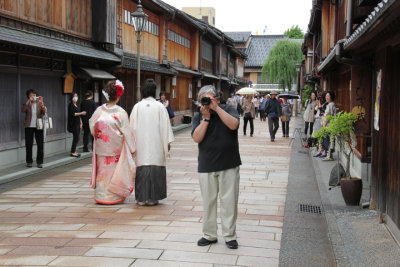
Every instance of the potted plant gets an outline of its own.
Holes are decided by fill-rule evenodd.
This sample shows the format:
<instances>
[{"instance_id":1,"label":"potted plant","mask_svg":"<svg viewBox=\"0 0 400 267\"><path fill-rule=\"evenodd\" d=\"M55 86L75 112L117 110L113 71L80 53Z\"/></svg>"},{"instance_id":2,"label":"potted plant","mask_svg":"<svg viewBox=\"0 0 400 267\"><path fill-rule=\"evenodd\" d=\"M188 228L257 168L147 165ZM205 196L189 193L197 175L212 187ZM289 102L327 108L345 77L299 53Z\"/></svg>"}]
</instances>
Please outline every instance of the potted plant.
<instances>
[{"instance_id":1,"label":"potted plant","mask_svg":"<svg viewBox=\"0 0 400 267\"><path fill-rule=\"evenodd\" d=\"M328 126L322 127L319 134L317 131L316 136L322 138L329 135L332 138L336 138L339 145L340 149L343 153L345 157L346 161L345 169L346 177L340 180L342 194L346 205L359 205L362 193L362 180L358 178L351 177L350 168L350 160L357 143L354 131L354 125L357 121L357 117L355 114L346 112L341 112L334 116L328 116L327 118L330 122Z\"/></svg>"}]
</instances>

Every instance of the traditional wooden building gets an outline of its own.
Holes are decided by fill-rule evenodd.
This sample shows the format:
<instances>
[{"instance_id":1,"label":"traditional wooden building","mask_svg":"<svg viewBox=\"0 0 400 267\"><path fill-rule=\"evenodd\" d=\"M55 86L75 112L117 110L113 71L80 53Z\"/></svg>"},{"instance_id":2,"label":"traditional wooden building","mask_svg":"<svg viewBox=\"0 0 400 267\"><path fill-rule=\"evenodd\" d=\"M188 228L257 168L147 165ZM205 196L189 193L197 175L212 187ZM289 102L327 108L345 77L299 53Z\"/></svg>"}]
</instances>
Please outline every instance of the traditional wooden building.
<instances>
[{"instance_id":1,"label":"traditional wooden building","mask_svg":"<svg viewBox=\"0 0 400 267\"><path fill-rule=\"evenodd\" d=\"M0 86L2 114L0 118L0 124L2 129L0 133L0 167L8 166L25 161L23 120L25 115L21 113L21 106L27 99L25 93L28 89L36 89L43 98L49 113L52 118L54 127L47 132L45 148L45 156L68 151L70 147L71 137L66 129L67 107L69 100L69 92L76 91L82 96L86 89L98 90L106 80L115 78L105 71L120 63L120 58L102 48L108 43L112 43L108 35L101 36L91 29L99 19L98 14L92 12L92 4L90 0L63 1L50 0L46 1L24 1L2 0L0 6ZM73 87L65 86L64 81L67 76L68 81L73 81ZM99 1L98 6L107 7ZM99 95L96 94L97 100L100 101Z\"/></svg>"},{"instance_id":2,"label":"traditional wooden building","mask_svg":"<svg viewBox=\"0 0 400 267\"><path fill-rule=\"evenodd\" d=\"M158 92L165 91L176 116L174 123L180 123L184 115L191 116L195 107L193 103L199 88L204 85L209 84L215 85L217 89L227 92L238 85L237 81L244 77L241 73L241 65L246 56L244 53L232 47L232 41L220 31L201 20L195 18L161 1L148 0L142 2L144 12L149 16L149 21L141 40L141 82L148 78L154 78L158 85ZM117 4L117 30L117 43L113 52L122 55L122 65L114 69L113 74L122 80L127 87L127 94L121 104L129 113L137 99L136 80L137 58L137 38L132 23L131 13L137 9L137 1L129 0L115 0ZM221 57L221 51L227 52ZM221 71L223 66L227 67Z\"/></svg>"},{"instance_id":3,"label":"traditional wooden building","mask_svg":"<svg viewBox=\"0 0 400 267\"><path fill-rule=\"evenodd\" d=\"M387 224L394 235L400 240L400 171L398 162L400 150L399 139L399 128L395 125L400 119L400 112L398 108L400 75L400 19L400 2L395 0L373 1L360 0L334 1L336 2L319 0L314 2L309 28L309 32L305 39L304 52L313 51L313 61L310 66L304 66L307 71L305 77L316 77L323 90L332 90L337 94L336 103L340 110L353 112L359 116L359 120L356 126L356 132L358 144L351 169L353 176L361 177L367 190L363 196L364 199L371 199L372 206L376 206L377 210L387 215ZM306 65L311 64L308 58Z\"/></svg>"}]
</instances>

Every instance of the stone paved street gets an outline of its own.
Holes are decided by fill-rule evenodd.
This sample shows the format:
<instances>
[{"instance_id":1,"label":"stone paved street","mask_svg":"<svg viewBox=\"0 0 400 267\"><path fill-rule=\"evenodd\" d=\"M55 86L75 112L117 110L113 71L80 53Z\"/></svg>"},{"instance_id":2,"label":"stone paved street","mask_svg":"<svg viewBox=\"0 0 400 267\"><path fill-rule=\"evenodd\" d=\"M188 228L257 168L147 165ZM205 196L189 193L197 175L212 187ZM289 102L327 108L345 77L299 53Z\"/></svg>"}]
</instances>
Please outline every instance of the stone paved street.
<instances>
[{"instance_id":1,"label":"stone paved street","mask_svg":"<svg viewBox=\"0 0 400 267\"><path fill-rule=\"evenodd\" d=\"M239 250L229 250L220 235L218 243L205 247L198 247L196 242L201 236L202 201L197 178L197 145L192 141L189 130L176 134L167 168L168 176L168 197L155 207L138 207L131 197L124 204L113 206L103 206L93 203L93 191L89 186L91 165L88 159L0 186L0 265L120 266L278 266L290 156L290 138L283 139L280 128L275 143L270 143L267 124L255 119L255 137L244 136L240 128L240 150L242 159L238 223L237 227Z\"/></svg>"}]
</instances>

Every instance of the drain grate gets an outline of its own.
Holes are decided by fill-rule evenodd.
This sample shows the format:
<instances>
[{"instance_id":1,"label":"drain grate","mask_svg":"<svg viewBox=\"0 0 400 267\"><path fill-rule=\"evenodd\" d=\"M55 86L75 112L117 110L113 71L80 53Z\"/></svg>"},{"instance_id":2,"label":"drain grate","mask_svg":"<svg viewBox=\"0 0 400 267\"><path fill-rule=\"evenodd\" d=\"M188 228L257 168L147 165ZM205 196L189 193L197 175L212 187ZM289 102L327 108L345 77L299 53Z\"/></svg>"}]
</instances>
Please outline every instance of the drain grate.
<instances>
[{"instance_id":1,"label":"drain grate","mask_svg":"<svg viewBox=\"0 0 400 267\"><path fill-rule=\"evenodd\" d=\"M299 212L302 213L309 213L318 214L322 214L322 210L320 206L317 206L305 204L299 204Z\"/></svg>"}]
</instances>

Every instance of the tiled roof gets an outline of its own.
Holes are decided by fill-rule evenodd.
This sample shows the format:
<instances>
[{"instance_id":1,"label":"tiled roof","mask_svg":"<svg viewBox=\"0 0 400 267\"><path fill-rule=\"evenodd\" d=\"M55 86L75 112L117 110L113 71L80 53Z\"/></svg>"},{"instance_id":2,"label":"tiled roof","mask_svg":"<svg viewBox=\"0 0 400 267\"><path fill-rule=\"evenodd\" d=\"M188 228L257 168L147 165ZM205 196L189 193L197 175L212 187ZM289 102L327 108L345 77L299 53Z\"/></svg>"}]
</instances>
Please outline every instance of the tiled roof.
<instances>
[{"instance_id":1,"label":"tiled roof","mask_svg":"<svg viewBox=\"0 0 400 267\"><path fill-rule=\"evenodd\" d=\"M108 52L90 46L86 46L64 40L54 38L31 32L9 28L8 27L0 26L0 40L5 42L18 44L36 48L59 52L72 55L76 55L95 59L99 60L104 60L116 62L120 62L122 60L115 55Z\"/></svg>"},{"instance_id":2,"label":"tiled roof","mask_svg":"<svg viewBox=\"0 0 400 267\"><path fill-rule=\"evenodd\" d=\"M268 57L270 51L275 45L277 41L287 37L284 35L252 35L250 43L246 51L248 58L245 62L245 67L254 67L258 68L263 66L265 61Z\"/></svg>"},{"instance_id":3,"label":"tiled roof","mask_svg":"<svg viewBox=\"0 0 400 267\"><path fill-rule=\"evenodd\" d=\"M368 16L363 23L359 25L352 35L348 37L344 44L344 49L349 49L349 47L373 26L375 22L377 22L384 12L388 10L396 1L397 0L382 0L384 1L380 2Z\"/></svg>"},{"instance_id":4,"label":"tiled roof","mask_svg":"<svg viewBox=\"0 0 400 267\"><path fill-rule=\"evenodd\" d=\"M225 34L232 39L236 43L241 43L246 42L249 38L251 34L251 32L224 32L224 34Z\"/></svg>"},{"instance_id":5,"label":"tiled roof","mask_svg":"<svg viewBox=\"0 0 400 267\"><path fill-rule=\"evenodd\" d=\"M169 75L176 75L178 72L176 70L168 68L163 65L162 65L157 62L152 62L147 60L141 59L140 66L142 71L147 71L152 72L161 73ZM124 54L122 61L122 66L125 68L133 69L137 70L137 58L135 57L125 56Z\"/></svg>"}]
</instances>

